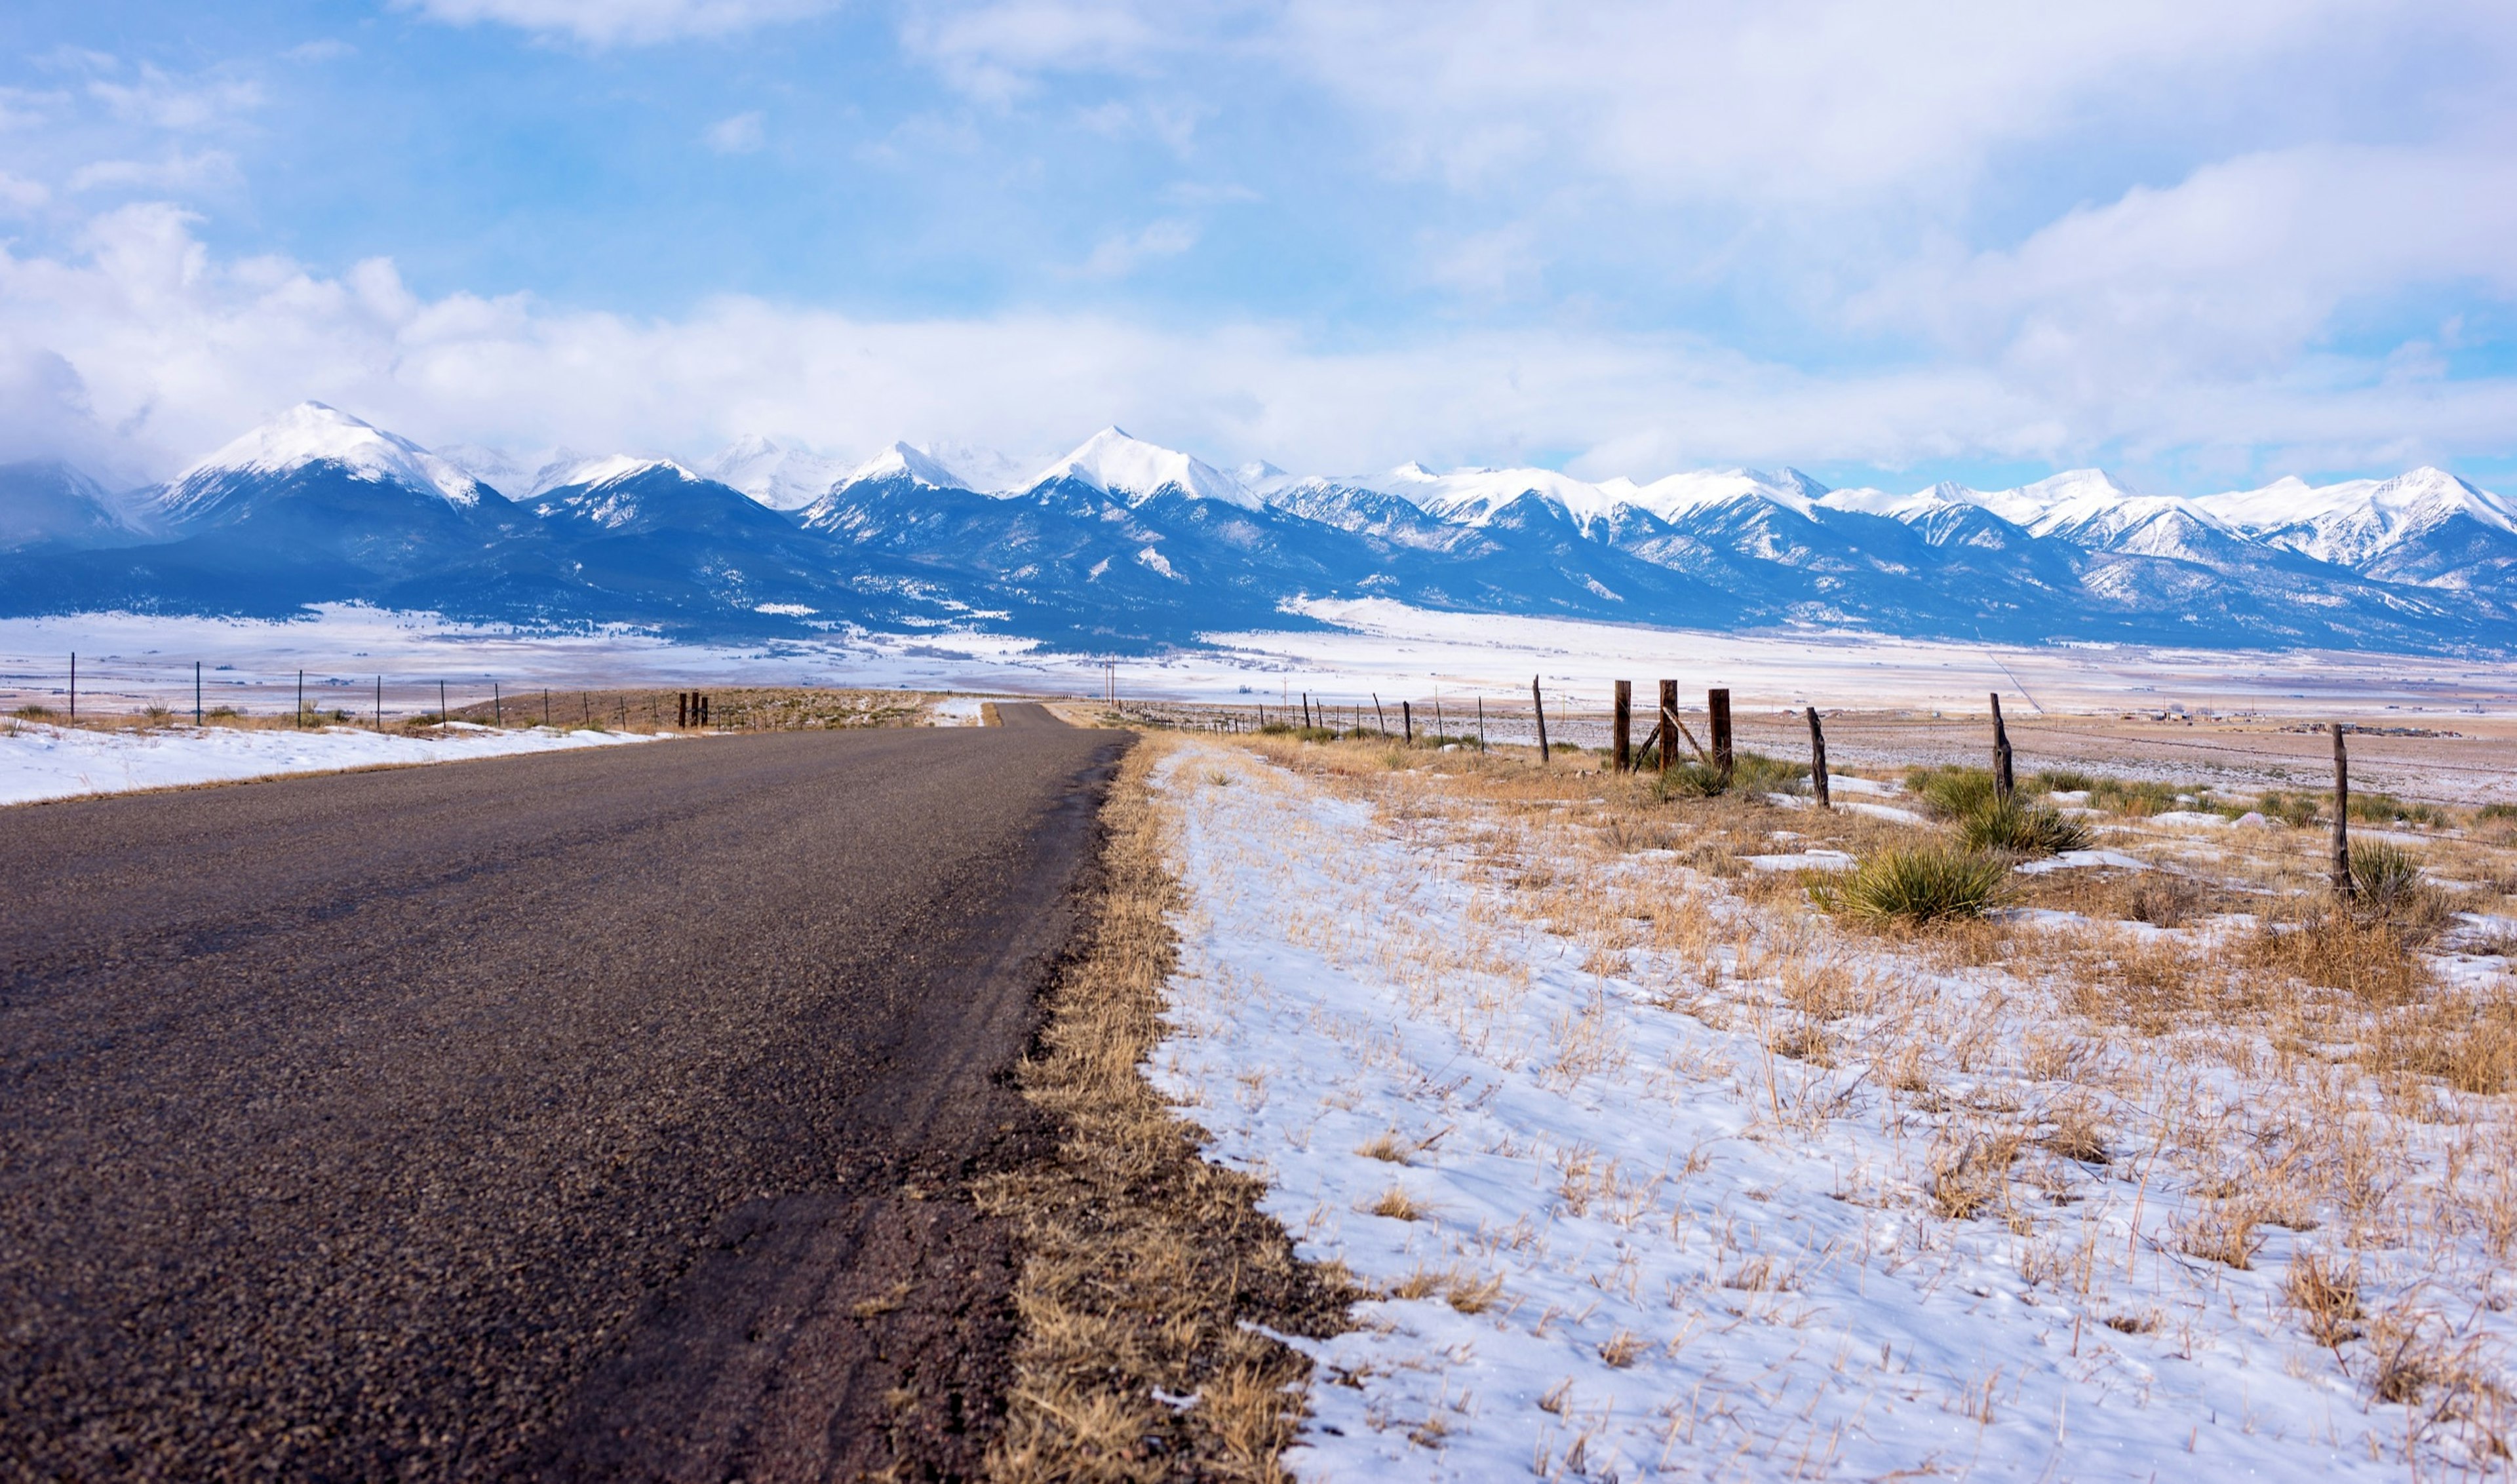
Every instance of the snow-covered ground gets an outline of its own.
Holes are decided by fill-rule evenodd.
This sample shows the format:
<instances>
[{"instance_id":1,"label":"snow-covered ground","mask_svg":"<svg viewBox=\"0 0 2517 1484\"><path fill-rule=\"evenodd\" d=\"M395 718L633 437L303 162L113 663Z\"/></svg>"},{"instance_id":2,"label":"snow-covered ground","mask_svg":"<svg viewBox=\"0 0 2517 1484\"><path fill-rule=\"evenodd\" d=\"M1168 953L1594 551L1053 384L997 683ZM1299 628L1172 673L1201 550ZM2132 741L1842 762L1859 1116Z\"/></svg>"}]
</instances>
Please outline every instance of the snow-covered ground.
<instances>
[{"instance_id":1,"label":"snow-covered ground","mask_svg":"<svg viewBox=\"0 0 2517 1484\"><path fill-rule=\"evenodd\" d=\"M338 727L311 730L168 727L146 731L95 731L25 722L0 723L0 805L142 789L378 766L429 764L506 755L647 742L657 739L624 733L548 729L501 730L452 723L433 737L421 738Z\"/></svg>"},{"instance_id":2,"label":"snow-covered ground","mask_svg":"<svg viewBox=\"0 0 2517 1484\"><path fill-rule=\"evenodd\" d=\"M1462 714L1481 695L1490 707L1525 704L1532 675L1542 676L1550 706L1604 708L1612 680L1682 676L1694 686L1729 685L1743 712L1781 706L1974 708L1994 689L2054 711L2170 707L2438 722L2438 713L2517 714L2517 663L2364 654L2184 651L2137 647L2007 647L1903 640L1856 632L1734 634L1419 610L1381 599L1302 604L1301 614L1330 627L1209 635L1204 647L1156 655L1051 654L1021 638L967 633L848 634L748 646L678 646L639 632L546 633L452 622L435 615L334 606L290 622L103 614L0 620L0 705L62 704L69 654L79 654L83 691L106 701L189 703L197 660L210 703L287 712L300 669L319 705L368 698L381 677L388 717L435 709L441 680L458 703L487 699L494 682L516 696L537 687L829 685L1099 697L1110 682L1123 698L1282 704L1308 693L1341 708L1446 696Z\"/></svg>"},{"instance_id":3,"label":"snow-covered ground","mask_svg":"<svg viewBox=\"0 0 2517 1484\"><path fill-rule=\"evenodd\" d=\"M1845 933L1791 907L1758 906L1667 850L1600 850L1560 805L1466 802L1405 772L1324 783L1219 742L1183 742L1156 778L1175 821L1181 959L1152 1075L1214 1138L1210 1156L1258 1174L1306 1258L1342 1261L1384 1297L1358 1306L1359 1330L1316 1344L1311 1421L1289 1463L1304 1480L1616 1478L2391 1479L2499 1466L2480 1440L2503 1428L2510 1287L2500 1270L2517 1144L2498 1102L2373 1083L2236 1031L2125 1045L2061 1012L2028 974ZM2353 1332L2319 1344L2283 1291L2303 1262L2354 1275ZM2410 1407L2371 1394L2381 1344L2431 1367ZM2101 952L2210 943L2210 924L2176 933L2132 926ZM2234 1231L2244 1268L2200 1254Z\"/></svg>"}]
</instances>

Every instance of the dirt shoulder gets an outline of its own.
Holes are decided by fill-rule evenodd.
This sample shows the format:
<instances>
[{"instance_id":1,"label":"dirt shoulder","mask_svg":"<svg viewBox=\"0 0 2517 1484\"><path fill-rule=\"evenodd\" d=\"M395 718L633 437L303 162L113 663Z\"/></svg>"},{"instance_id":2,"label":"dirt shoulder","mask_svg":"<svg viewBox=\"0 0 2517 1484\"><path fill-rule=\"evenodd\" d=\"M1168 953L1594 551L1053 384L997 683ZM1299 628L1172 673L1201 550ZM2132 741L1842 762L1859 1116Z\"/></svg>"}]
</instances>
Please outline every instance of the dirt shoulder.
<instances>
[{"instance_id":1,"label":"dirt shoulder","mask_svg":"<svg viewBox=\"0 0 2517 1484\"><path fill-rule=\"evenodd\" d=\"M1308 1361L1262 1331L1318 1337L1344 1329L1352 1291L1342 1272L1301 1263L1284 1229L1257 1208L1262 1183L1201 1159L1203 1133L1160 1098L1139 1070L1161 1034L1161 986L1175 962L1175 938L1164 917L1179 893L1164 863L1163 825L1147 782L1170 743L1156 737L1131 751L1101 816L1106 833L1096 904L1051 994L1048 1020L1018 1077L1023 1094L1061 1125L1055 1156L986 1177L977 1190L981 1209L1018 1224L1021 1267L1013 1292L1022 1327L1005 1424L988 1463L997 1479L1279 1479L1279 1457L1301 1417Z\"/></svg>"}]
</instances>

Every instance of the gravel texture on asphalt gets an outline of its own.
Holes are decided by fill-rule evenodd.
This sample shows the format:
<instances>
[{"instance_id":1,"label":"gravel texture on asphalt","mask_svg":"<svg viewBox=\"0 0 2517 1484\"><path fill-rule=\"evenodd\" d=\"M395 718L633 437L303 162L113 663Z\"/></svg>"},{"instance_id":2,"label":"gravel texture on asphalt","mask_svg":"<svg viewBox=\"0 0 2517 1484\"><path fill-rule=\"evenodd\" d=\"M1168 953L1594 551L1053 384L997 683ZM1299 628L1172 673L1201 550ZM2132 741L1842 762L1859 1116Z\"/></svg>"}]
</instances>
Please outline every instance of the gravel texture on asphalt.
<instances>
[{"instance_id":1,"label":"gravel texture on asphalt","mask_svg":"<svg viewBox=\"0 0 2517 1484\"><path fill-rule=\"evenodd\" d=\"M1003 728L759 735L0 810L0 871L12 899L0 923L0 1475L12 1477L767 1479L973 1474L1001 1411L1013 1330L1010 1235L972 1209L968 1181L1047 1149L1053 1133L1005 1080L1037 1023L1035 992L1066 944L1095 866L1096 807L1125 737L1063 728L1036 707L1007 706Z\"/></svg>"}]
</instances>

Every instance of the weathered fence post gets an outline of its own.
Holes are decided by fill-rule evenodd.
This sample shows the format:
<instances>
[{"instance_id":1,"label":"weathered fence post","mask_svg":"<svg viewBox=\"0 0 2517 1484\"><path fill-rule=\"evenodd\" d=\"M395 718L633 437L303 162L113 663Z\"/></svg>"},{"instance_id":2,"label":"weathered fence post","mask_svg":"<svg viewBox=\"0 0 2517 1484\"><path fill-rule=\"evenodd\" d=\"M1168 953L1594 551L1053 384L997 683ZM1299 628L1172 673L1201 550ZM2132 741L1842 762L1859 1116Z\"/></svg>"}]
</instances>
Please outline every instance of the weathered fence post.
<instances>
[{"instance_id":1,"label":"weathered fence post","mask_svg":"<svg viewBox=\"0 0 2517 1484\"><path fill-rule=\"evenodd\" d=\"M1481 693L1476 699L1476 707L1479 748L1481 752L1486 748L1485 727L1482 708L1482 698Z\"/></svg>"},{"instance_id":2,"label":"weathered fence post","mask_svg":"<svg viewBox=\"0 0 2517 1484\"><path fill-rule=\"evenodd\" d=\"M1543 698L1540 688L1540 677L1534 674L1532 686L1533 700L1536 717L1537 733L1542 764L1548 763L1551 757L1543 707Z\"/></svg>"},{"instance_id":3,"label":"weathered fence post","mask_svg":"<svg viewBox=\"0 0 2517 1484\"><path fill-rule=\"evenodd\" d=\"M550 717L550 693L548 688L543 688L542 693L543 727L547 729L551 726Z\"/></svg>"},{"instance_id":4,"label":"weathered fence post","mask_svg":"<svg viewBox=\"0 0 2517 1484\"><path fill-rule=\"evenodd\" d=\"M499 684L493 681L493 727L503 729L502 694Z\"/></svg>"},{"instance_id":5,"label":"weathered fence post","mask_svg":"<svg viewBox=\"0 0 2517 1484\"><path fill-rule=\"evenodd\" d=\"M1676 715L1678 692L1678 682L1672 678L1659 681L1660 741L1659 771L1666 772L1675 766L1678 760L1678 740L1676 728L1672 723Z\"/></svg>"},{"instance_id":6,"label":"weathered fence post","mask_svg":"<svg viewBox=\"0 0 2517 1484\"><path fill-rule=\"evenodd\" d=\"M2333 743L2334 798L2331 844L2332 850L2332 883L2336 894L2348 901L2356 896L2357 886L2352 872L2348 838L2349 782L2344 724L2337 721L2330 724Z\"/></svg>"},{"instance_id":7,"label":"weathered fence post","mask_svg":"<svg viewBox=\"0 0 2517 1484\"><path fill-rule=\"evenodd\" d=\"M1612 734L1613 767L1618 774L1632 771L1633 764L1631 729L1632 717L1632 682L1618 679L1614 684Z\"/></svg>"},{"instance_id":8,"label":"weathered fence post","mask_svg":"<svg viewBox=\"0 0 2517 1484\"><path fill-rule=\"evenodd\" d=\"M294 724L301 728L306 725L307 715L304 698L304 672L301 668L297 673L296 709Z\"/></svg>"},{"instance_id":9,"label":"weathered fence post","mask_svg":"<svg viewBox=\"0 0 2517 1484\"><path fill-rule=\"evenodd\" d=\"M376 678L375 691L375 729L379 734L382 730L381 719L381 678L379 674Z\"/></svg>"},{"instance_id":10,"label":"weathered fence post","mask_svg":"<svg viewBox=\"0 0 2517 1484\"><path fill-rule=\"evenodd\" d=\"M1717 770L1726 787L1734 776L1734 758L1730 692L1726 687L1708 690L1708 707L1713 765Z\"/></svg>"},{"instance_id":11,"label":"weathered fence post","mask_svg":"<svg viewBox=\"0 0 2517 1484\"><path fill-rule=\"evenodd\" d=\"M450 715L448 708L447 683L441 679L440 684L441 695L440 721L441 728L450 720Z\"/></svg>"},{"instance_id":12,"label":"weathered fence post","mask_svg":"<svg viewBox=\"0 0 2517 1484\"><path fill-rule=\"evenodd\" d=\"M203 726L201 661L195 660L195 723L196 729Z\"/></svg>"},{"instance_id":13,"label":"weathered fence post","mask_svg":"<svg viewBox=\"0 0 2517 1484\"><path fill-rule=\"evenodd\" d=\"M1442 744L1445 729L1445 725L1437 692L1434 701L1436 722L1433 740L1436 745Z\"/></svg>"},{"instance_id":14,"label":"weathered fence post","mask_svg":"<svg viewBox=\"0 0 2517 1484\"><path fill-rule=\"evenodd\" d=\"M77 701L76 683L76 661L75 651L69 655L68 702L68 720L71 725L75 726ZM301 692L302 690L302 670L301 672Z\"/></svg>"},{"instance_id":15,"label":"weathered fence post","mask_svg":"<svg viewBox=\"0 0 2517 1484\"><path fill-rule=\"evenodd\" d=\"M1831 796L1824 739L1818 710L1813 705L1808 708L1808 718L1811 736L1813 784L1815 800L1819 807L1831 809Z\"/></svg>"},{"instance_id":16,"label":"weathered fence post","mask_svg":"<svg viewBox=\"0 0 2517 1484\"><path fill-rule=\"evenodd\" d=\"M1371 694L1376 712L1377 729L1385 738L1387 734L1386 713L1376 692Z\"/></svg>"},{"instance_id":17,"label":"weathered fence post","mask_svg":"<svg viewBox=\"0 0 2517 1484\"><path fill-rule=\"evenodd\" d=\"M2012 747L2007 735L1997 691L1990 694L1993 736L1992 763L1994 789L1997 798L2007 800L2011 795L2014 785Z\"/></svg>"},{"instance_id":18,"label":"weathered fence post","mask_svg":"<svg viewBox=\"0 0 2517 1484\"><path fill-rule=\"evenodd\" d=\"M1412 705L1410 701L1402 700L1402 721L1404 742L1412 745L1413 742Z\"/></svg>"}]
</instances>

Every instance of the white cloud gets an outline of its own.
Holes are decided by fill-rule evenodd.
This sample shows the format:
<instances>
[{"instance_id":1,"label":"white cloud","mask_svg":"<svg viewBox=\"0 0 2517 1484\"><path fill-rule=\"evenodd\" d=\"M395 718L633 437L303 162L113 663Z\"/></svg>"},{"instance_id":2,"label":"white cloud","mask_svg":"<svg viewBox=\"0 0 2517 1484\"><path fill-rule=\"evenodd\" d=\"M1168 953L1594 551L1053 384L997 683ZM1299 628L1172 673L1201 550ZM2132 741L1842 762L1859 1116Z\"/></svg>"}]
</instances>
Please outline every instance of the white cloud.
<instances>
[{"instance_id":1,"label":"white cloud","mask_svg":"<svg viewBox=\"0 0 2517 1484\"><path fill-rule=\"evenodd\" d=\"M708 148L721 154L733 155L752 153L762 148L765 143L764 114L759 110L748 110L723 119L707 127L702 135Z\"/></svg>"},{"instance_id":2,"label":"white cloud","mask_svg":"<svg viewBox=\"0 0 2517 1484\"><path fill-rule=\"evenodd\" d=\"M2352 304L2432 287L2517 298L2517 262L2505 245L2517 237L2517 159L2502 149L2461 154L2438 150L2316 147L2251 155L2205 167L2166 190L2137 188L2113 202L2071 211L2012 249L1921 261L1893 273L1853 306L1862 318L1926 330L1949 351L2091 397L2186 379L2270 375L2297 362Z\"/></svg>"},{"instance_id":3,"label":"white cloud","mask_svg":"<svg viewBox=\"0 0 2517 1484\"><path fill-rule=\"evenodd\" d=\"M97 77L88 83L88 92L119 119L172 132L194 132L220 124L258 107L264 99L259 85L247 78L178 78L153 66L143 65L131 83Z\"/></svg>"},{"instance_id":4,"label":"white cloud","mask_svg":"<svg viewBox=\"0 0 2517 1484\"><path fill-rule=\"evenodd\" d=\"M1083 277L1117 278L1129 276L1148 262L1178 255L1191 249L1200 237L1196 224L1181 219L1164 219L1153 222L1136 233L1112 234L1100 241L1078 271Z\"/></svg>"},{"instance_id":5,"label":"white cloud","mask_svg":"<svg viewBox=\"0 0 2517 1484\"><path fill-rule=\"evenodd\" d=\"M93 161L72 171L66 183L70 191L120 190L182 192L233 186L240 179L234 157L225 151L212 149L189 153L174 151L158 161L115 160Z\"/></svg>"},{"instance_id":6,"label":"white cloud","mask_svg":"<svg viewBox=\"0 0 2517 1484\"><path fill-rule=\"evenodd\" d=\"M417 11L430 19L458 25L491 21L530 31L562 34L591 46L650 44L681 38L722 36L769 24L804 19L834 9L839 0L394 0L399 7Z\"/></svg>"},{"instance_id":7,"label":"white cloud","mask_svg":"<svg viewBox=\"0 0 2517 1484\"><path fill-rule=\"evenodd\" d=\"M23 179L0 171L0 212L11 214L23 214L39 209L51 200L53 194L42 183Z\"/></svg>"},{"instance_id":8,"label":"white cloud","mask_svg":"<svg viewBox=\"0 0 2517 1484\"><path fill-rule=\"evenodd\" d=\"M431 443L711 449L736 433L773 427L824 447L869 449L903 436L1027 449L1061 447L1108 421L1218 457L1322 470L1381 469L1407 457L1486 462L1572 448L1580 472L1648 475L1709 462L1908 461L1984 455L2075 462L2108 443L2174 458L2291 458L2310 467L2387 466L2502 448L2517 415L2517 381L2439 381L2332 359L2277 374L2186 378L2086 402L1991 367L1942 366L1817 376L1682 338L1559 330L1457 330L1378 349L1322 349L1281 323L1161 325L1102 315L1044 314L883 321L747 297L724 297L668 320L552 309L524 298L416 297L381 259L331 279L281 259L220 260L203 249L181 211L144 204L96 219L82 257L0 256L0 457L79 445L164 473L292 401L319 397Z\"/></svg>"}]
</instances>

